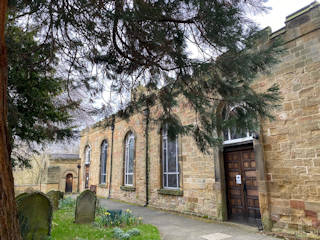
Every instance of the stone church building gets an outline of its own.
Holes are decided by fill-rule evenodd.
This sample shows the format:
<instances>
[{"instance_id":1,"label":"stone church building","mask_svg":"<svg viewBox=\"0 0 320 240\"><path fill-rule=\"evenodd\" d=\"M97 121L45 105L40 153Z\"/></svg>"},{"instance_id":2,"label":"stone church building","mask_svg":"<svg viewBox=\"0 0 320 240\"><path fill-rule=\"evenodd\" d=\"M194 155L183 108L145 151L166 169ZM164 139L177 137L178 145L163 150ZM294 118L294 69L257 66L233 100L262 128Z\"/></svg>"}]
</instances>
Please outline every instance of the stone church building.
<instances>
[{"instance_id":1,"label":"stone church building","mask_svg":"<svg viewBox=\"0 0 320 240\"><path fill-rule=\"evenodd\" d=\"M105 128L93 127L83 130L81 135L80 150L81 165L80 174L80 190L87 188L96 189L97 195L153 207L225 221L232 220L246 223L261 222L266 230L274 230L281 229L286 231L318 233L320 229L320 4L316 2L286 17L285 27L269 35L270 40L280 37L284 40L287 51L281 58L281 62L273 67L271 74L259 76L253 87L261 92L275 83L279 83L282 99L281 106L274 112L275 120L261 122L260 129L257 133L235 134L231 131L226 132L223 146L215 148L213 155L205 155L200 152L191 136L178 136L173 140L168 138L166 128L149 123L147 135L145 117L143 113L133 114L128 121L116 117L114 126ZM182 98L179 106L173 110L183 124L192 124L197 116L187 105ZM159 110L156 105L149 111L154 117Z\"/></svg>"},{"instance_id":2,"label":"stone church building","mask_svg":"<svg viewBox=\"0 0 320 240\"><path fill-rule=\"evenodd\" d=\"M48 192L51 190L57 190L68 193L74 193L79 192L80 184L78 176L80 168L80 159L78 154L66 154L60 153L50 154L45 153L41 154L33 155L30 159L31 168L25 168L21 169L16 167L13 172L14 179L14 183L15 195L25 192L31 192L35 191Z\"/></svg>"}]
</instances>

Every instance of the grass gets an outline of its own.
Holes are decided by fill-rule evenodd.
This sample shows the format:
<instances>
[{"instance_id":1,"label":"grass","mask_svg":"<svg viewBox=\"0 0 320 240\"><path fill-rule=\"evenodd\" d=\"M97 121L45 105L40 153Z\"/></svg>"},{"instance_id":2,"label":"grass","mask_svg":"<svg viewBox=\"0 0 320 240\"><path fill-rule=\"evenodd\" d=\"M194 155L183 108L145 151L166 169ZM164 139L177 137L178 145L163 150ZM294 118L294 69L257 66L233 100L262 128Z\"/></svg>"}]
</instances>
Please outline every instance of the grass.
<instances>
[{"instance_id":1,"label":"grass","mask_svg":"<svg viewBox=\"0 0 320 240\"><path fill-rule=\"evenodd\" d=\"M74 208L65 208L55 211L54 213L52 225L51 237L50 240L97 240L114 239L113 237L112 228L99 227L97 224L77 224L73 223L74 219ZM158 229L152 225L146 224L140 224L135 226L123 228L126 231L132 228L136 228L140 230L141 234L139 236L131 237L130 240L160 240L160 235Z\"/></svg>"}]
</instances>

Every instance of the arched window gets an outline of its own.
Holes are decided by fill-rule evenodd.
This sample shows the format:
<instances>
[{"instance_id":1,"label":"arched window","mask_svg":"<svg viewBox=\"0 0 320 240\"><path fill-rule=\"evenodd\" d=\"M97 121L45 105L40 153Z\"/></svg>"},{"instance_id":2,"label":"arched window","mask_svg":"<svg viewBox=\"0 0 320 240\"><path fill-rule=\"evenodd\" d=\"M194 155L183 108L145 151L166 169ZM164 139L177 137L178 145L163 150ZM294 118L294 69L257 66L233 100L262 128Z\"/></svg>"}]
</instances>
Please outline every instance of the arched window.
<instances>
[{"instance_id":1,"label":"arched window","mask_svg":"<svg viewBox=\"0 0 320 240\"><path fill-rule=\"evenodd\" d=\"M124 184L129 186L133 186L134 165L134 149L135 141L134 136L132 132L129 132L126 137L125 142L125 157L124 176Z\"/></svg>"},{"instance_id":2,"label":"arched window","mask_svg":"<svg viewBox=\"0 0 320 240\"><path fill-rule=\"evenodd\" d=\"M89 186L89 168L91 160L91 149L89 145L87 145L85 149L85 169L84 167L85 173L85 177L84 175L85 181L84 180L85 185L85 189L87 189Z\"/></svg>"},{"instance_id":3,"label":"arched window","mask_svg":"<svg viewBox=\"0 0 320 240\"><path fill-rule=\"evenodd\" d=\"M252 140L253 138L252 132L251 132L247 130L241 130L234 127L230 128L224 129L223 136L224 134L224 144L228 144ZM238 105L230 107L224 109L223 114L224 119L227 120L239 114L243 114L247 111L243 108L241 104Z\"/></svg>"},{"instance_id":4,"label":"arched window","mask_svg":"<svg viewBox=\"0 0 320 240\"><path fill-rule=\"evenodd\" d=\"M108 145L106 140L104 140L101 145L100 166L100 184L106 184L106 171L107 155L107 151Z\"/></svg>"},{"instance_id":5,"label":"arched window","mask_svg":"<svg viewBox=\"0 0 320 240\"><path fill-rule=\"evenodd\" d=\"M178 140L176 136L173 140L168 135L168 128L166 124L162 129L162 170L163 184L163 188L173 188L175 189L180 187L179 177L180 173L179 174L178 152Z\"/></svg>"},{"instance_id":6,"label":"arched window","mask_svg":"<svg viewBox=\"0 0 320 240\"><path fill-rule=\"evenodd\" d=\"M87 145L85 149L85 164L88 165L90 164L91 158L91 150L90 146Z\"/></svg>"}]
</instances>

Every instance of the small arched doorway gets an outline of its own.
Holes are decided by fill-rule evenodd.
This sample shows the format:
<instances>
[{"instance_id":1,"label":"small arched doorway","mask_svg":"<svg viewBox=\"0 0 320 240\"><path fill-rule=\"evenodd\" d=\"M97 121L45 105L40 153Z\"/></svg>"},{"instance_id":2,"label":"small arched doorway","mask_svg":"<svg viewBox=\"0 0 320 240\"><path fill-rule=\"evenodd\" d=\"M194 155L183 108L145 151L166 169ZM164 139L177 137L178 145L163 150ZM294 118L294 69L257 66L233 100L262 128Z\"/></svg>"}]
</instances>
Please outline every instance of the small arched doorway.
<instances>
[{"instance_id":1,"label":"small arched doorway","mask_svg":"<svg viewBox=\"0 0 320 240\"><path fill-rule=\"evenodd\" d=\"M73 176L73 175L70 173L66 175L66 183L65 192L68 193L72 193Z\"/></svg>"}]
</instances>

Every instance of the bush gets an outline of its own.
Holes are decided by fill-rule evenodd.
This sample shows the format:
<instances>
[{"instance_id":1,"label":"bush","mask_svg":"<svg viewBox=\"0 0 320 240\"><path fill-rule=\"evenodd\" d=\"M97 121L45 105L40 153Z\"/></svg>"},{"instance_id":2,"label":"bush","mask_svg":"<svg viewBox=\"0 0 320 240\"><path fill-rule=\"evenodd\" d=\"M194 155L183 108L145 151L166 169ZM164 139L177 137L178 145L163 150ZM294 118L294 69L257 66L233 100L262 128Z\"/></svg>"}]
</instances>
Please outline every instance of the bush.
<instances>
[{"instance_id":1,"label":"bush","mask_svg":"<svg viewBox=\"0 0 320 240\"><path fill-rule=\"evenodd\" d=\"M60 199L59 202L59 209L70 209L75 207L75 200L70 197L66 197L68 198Z\"/></svg>"}]
</instances>

